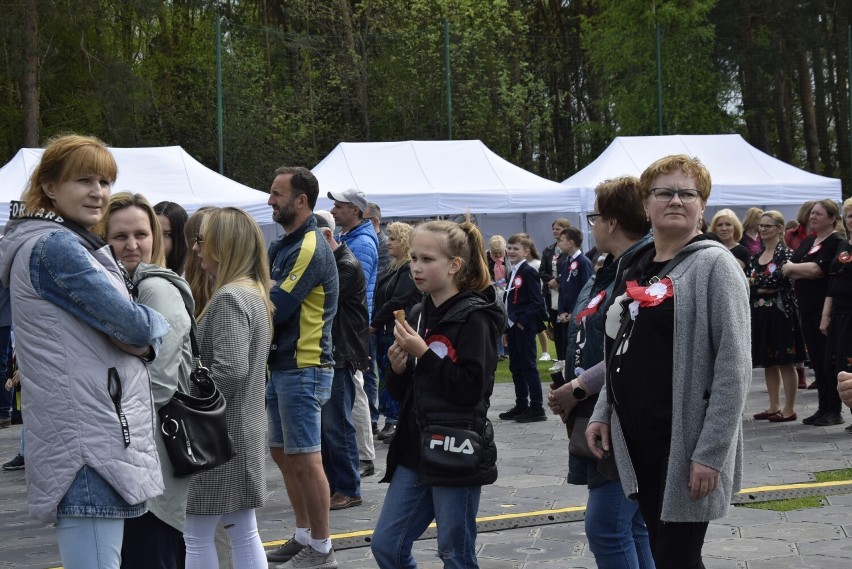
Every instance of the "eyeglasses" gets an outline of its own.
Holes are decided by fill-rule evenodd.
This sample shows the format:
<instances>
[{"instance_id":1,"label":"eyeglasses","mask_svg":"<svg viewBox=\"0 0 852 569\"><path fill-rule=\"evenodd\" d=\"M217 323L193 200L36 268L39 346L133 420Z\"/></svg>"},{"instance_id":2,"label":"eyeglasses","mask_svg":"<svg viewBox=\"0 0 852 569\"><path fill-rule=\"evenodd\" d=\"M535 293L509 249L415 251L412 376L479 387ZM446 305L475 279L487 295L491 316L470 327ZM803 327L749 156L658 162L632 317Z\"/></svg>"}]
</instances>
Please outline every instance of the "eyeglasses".
<instances>
[{"instance_id":1,"label":"eyeglasses","mask_svg":"<svg viewBox=\"0 0 852 569\"><path fill-rule=\"evenodd\" d=\"M195 243L198 244L202 244L204 240L202 235L201 233L197 233L195 237Z\"/></svg>"},{"instance_id":2,"label":"eyeglasses","mask_svg":"<svg viewBox=\"0 0 852 569\"><path fill-rule=\"evenodd\" d=\"M586 215L588 225L592 227L594 226L597 220L597 218L601 217L603 215L600 213L592 213Z\"/></svg>"},{"instance_id":3,"label":"eyeglasses","mask_svg":"<svg viewBox=\"0 0 852 569\"><path fill-rule=\"evenodd\" d=\"M669 188L653 188L649 191L657 201L668 203L677 195L682 203L693 203L699 198L700 194L698 190L694 189L689 189L677 190Z\"/></svg>"},{"instance_id":4,"label":"eyeglasses","mask_svg":"<svg viewBox=\"0 0 852 569\"><path fill-rule=\"evenodd\" d=\"M758 224L758 229L761 230L766 230L768 229L777 228L778 226L774 224Z\"/></svg>"}]
</instances>

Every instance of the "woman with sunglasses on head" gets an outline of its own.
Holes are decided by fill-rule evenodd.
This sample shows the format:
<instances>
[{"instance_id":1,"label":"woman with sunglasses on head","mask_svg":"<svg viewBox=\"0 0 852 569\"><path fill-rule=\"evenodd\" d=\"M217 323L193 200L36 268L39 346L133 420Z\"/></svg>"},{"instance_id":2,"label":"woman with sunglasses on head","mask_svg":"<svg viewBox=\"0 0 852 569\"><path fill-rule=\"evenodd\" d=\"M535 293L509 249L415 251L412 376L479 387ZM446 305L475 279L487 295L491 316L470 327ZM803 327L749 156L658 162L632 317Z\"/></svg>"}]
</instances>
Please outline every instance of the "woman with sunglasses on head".
<instances>
[{"instance_id":1,"label":"woman with sunglasses on head","mask_svg":"<svg viewBox=\"0 0 852 569\"><path fill-rule=\"evenodd\" d=\"M168 319L172 327L164 338L156 359L148 365L156 411L170 401L177 390L188 394L190 390L189 377L192 366L190 335L194 302L187 282L172 271L164 267L164 241L155 211L143 195L124 192L111 196L105 219L104 235L136 288L137 301L156 310ZM162 495L148 502L149 511L144 515L126 521L122 551L122 569L175 569L183 566L185 552L183 533L190 478L176 478L162 436L159 416L155 418L156 442L165 488Z\"/></svg>"},{"instance_id":2,"label":"woman with sunglasses on head","mask_svg":"<svg viewBox=\"0 0 852 569\"><path fill-rule=\"evenodd\" d=\"M273 308L268 295L269 266L262 233L256 222L243 210L231 206L206 212L192 250L200 261L201 268L213 277L212 296L198 318L198 342L201 360L225 398L228 431L234 442L235 456L229 461L215 468L193 475L190 485L185 532L187 569L207 569L218 566L214 537L216 527L221 523L230 539L234 568L267 567L267 560L257 528L255 510L264 504L266 497L266 424L265 397L266 365L270 342L271 321Z\"/></svg>"},{"instance_id":3,"label":"woman with sunglasses on head","mask_svg":"<svg viewBox=\"0 0 852 569\"><path fill-rule=\"evenodd\" d=\"M752 348L753 367L764 367L765 380L769 397L769 408L754 415L754 419L775 422L795 421L797 417L795 407L799 379L794 366L805 360L805 347L799 325L797 304L790 279L783 276L783 267L789 260L793 253L782 240L784 229L784 217L776 210L765 211L759 221L758 230L766 249L751 258L746 272L751 286ZM780 404L780 388L783 383L786 404L782 408Z\"/></svg>"},{"instance_id":4,"label":"woman with sunglasses on head","mask_svg":"<svg viewBox=\"0 0 852 569\"><path fill-rule=\"evenodd\" d=\"M25 211L9 225L0 245L0 275L10 290L25 420L27 495L30 515L43 522L55 524L62 564L67 569L119 569L124 520L144 514L147 501L163 493L163 484L154 438L151 392L143 359L150 361L169 327L165 319L151 308L133 303L123 274L106 243L93 231L106 211L118 166L102 141L89 137L70 135L51 140L31 176L23 198Z\"/></svg>"},{"instance_id":5,"label":"woman with sunglasses on head","mask_svg":"<svg viewBox=\"0 0 852 569\"><path fill-rule=\"evenodd\" d=\"M656 569L698 569L703 567L701 552L709 521L726 516L733 492L739 489L742 469L742 416L751 376L748 288L743 270L723 245L697 230L711 191L710 173L698 159L675 154L655 161L640 176L639 189L653 232L653 243L635 252L616 285L605 317L606 389L602 390L586 431L588 447L599 460L612 451L625 496L637 499L648 529Z\"/></svg>"}]
</instances>

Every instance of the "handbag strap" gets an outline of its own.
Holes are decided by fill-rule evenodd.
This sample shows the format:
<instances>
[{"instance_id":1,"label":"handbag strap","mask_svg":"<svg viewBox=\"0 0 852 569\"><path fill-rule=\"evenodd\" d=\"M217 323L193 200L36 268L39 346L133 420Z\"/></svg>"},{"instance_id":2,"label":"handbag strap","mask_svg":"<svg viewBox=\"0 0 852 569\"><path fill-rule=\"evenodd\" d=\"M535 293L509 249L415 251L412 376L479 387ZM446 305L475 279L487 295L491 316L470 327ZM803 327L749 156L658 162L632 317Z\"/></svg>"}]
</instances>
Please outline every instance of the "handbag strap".
<instances>
[{"instance_id":1,"label":"handbag strap","mask_svg":"<svg viewBox=\"0 0 852 569\"><path fill-rule=\"evenodd\" d=\"M614 408L614 401L611 386L611 381L612 365L615 354L620 350L629 329L634 322L625 306L629 303L629 298L621 301L623 318L614 339L613 345L611 350L607 356L605 380L608 398L610 406ZM681 252L676 255L651 278L658 278L668 274L673 269L681 262L691 254L691 252ZM655 247L651 249L644 258L639 260L640 264L655 254Z\"/></svg>"}]
</instances>

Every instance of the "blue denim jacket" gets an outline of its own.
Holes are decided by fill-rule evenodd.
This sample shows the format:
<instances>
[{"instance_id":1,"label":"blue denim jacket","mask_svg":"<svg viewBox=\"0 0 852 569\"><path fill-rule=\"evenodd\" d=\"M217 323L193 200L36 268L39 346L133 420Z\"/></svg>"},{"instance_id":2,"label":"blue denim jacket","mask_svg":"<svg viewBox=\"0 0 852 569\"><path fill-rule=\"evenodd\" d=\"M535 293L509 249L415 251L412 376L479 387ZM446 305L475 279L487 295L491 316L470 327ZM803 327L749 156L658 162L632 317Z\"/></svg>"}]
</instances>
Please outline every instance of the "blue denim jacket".
<instances>
[{"instance_id":1,"label":"blue denim jacket","mask_svg":"<svg viewBox=\"0 0 852 569\"><path fill-rule=\"evenodd\" d=\"M113 288L107 277L95 268L77 238L69 231L56 231L39 239L30 258L30 273L36 292L45 299L67 311L86 324L124 343L136 346L151 345L156 351L169 328L167 321L155 311L143 305L131 303Z\"/></svg>"}]
</instances>

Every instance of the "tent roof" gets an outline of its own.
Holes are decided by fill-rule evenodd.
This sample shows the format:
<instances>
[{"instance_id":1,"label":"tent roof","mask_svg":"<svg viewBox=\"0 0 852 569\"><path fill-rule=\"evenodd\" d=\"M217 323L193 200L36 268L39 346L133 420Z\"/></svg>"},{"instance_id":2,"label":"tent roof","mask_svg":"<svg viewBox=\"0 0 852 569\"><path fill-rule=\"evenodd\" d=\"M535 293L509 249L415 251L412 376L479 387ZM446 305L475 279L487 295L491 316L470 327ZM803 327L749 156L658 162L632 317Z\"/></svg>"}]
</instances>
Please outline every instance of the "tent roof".
<instances>
[{"instance_id":1,"label":"tent roof","mask_svg":"<svg viewBox=\"0 0 852 569\"><path fill-rule=\"evenodd\" d=\"M445 215L462 213L469 209L472 213L527 213L543 211L580 211L579 194L570 191L560 184L540 177L510 163L491 151L479 140L459 141L418 141L351 143L341 143L313 169L321 189L318 208L330 210L331 204L325 193L353 188L364 192L368 200L379 204L385 217Z\"/></svg>"},{"instance_id":2,"label":"tent roof","mask_svg":"<svg viewBox=\"0 0 852 569\"><path fill-rule=\"evenodd\" d=\"M245 186L207 168L179 146L165 147L133 148L109 148L118 165L118 178L112 189L113 193L127 191L144 194L153 205L161 201L173 201L179 203L190 213L205 205L234 206L246 210L261 226L274 224L271 215L271 209L267 204L268 194ZM0 227L5 226L9 213L8 201L19 199L27 184L29 176L40 160L44 149L23 148L0 171Z\"/></svg>"},{"instance_id":3,"label":"tent roof","mask_svg":"<svg viewBox=\"0 0 852 569\"><path fill-rule=\"evenodd\" d=\"M808 200L830 198L839 200L841 196L841 181L809 173L770 156L747 143L739 134L723 135L686 135L617 137L597 159L562 183L570 188L582 191L589 211L593 208L595 186L606 179L624 175L639 175L650 164L663 156L682 153L699 158L709 169L712 180L712 190L708 205L713 206L792 205L798 205Z\"/></svg>"}]
</instances>

